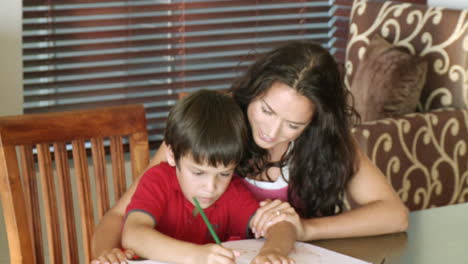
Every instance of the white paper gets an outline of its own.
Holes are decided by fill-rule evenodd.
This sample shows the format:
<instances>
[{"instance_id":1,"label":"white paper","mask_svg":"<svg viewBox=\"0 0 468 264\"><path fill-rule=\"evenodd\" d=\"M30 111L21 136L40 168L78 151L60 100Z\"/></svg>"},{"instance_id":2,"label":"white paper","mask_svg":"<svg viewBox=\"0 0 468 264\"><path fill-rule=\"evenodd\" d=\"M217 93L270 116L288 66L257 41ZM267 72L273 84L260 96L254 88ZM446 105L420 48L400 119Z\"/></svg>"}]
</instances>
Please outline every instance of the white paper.
<instances>
[{"instance_id":1,"label":"white paper","mask_svg":"<svg viewBox=\"0 0 468 264\"><path fill-rule=\"evenodd\" d=\"M295 260L296 264L304 264L308 263L315 264L334 264L338 263L343 264L368 264L370 263L349 256L303 242L296 242L294 249L289 256ZM259 250L264 243L264 239L249 239L243 240L231 241L223 243L223 246L240 252L241 254L236 260L236 264L250 264L251 260L257 255ZM151 260L145 260L143 261L127 261L131 264L169 264Z\"/></svg>"}]
</instances>

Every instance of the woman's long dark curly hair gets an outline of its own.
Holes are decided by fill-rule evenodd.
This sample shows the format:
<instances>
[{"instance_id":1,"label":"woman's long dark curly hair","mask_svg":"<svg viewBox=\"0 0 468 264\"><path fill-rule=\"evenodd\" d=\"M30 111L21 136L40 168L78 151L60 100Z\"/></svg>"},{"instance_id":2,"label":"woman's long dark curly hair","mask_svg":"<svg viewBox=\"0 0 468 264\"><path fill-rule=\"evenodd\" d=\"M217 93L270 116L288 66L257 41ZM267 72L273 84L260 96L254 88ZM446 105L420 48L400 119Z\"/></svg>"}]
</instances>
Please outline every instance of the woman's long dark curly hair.
<instances>
[{"instance_id":1,"label":"woman's long dark curly hair","mask_svg":"<svg viewBox=\"0 0 468 264\"><path fill-rule=\"evenodd\" d=\"M269 52L255 62L244 75L233 83L231 91L235 99L239 104L246 116L248 106L254 99L263 94L272 86L273 82L281 82L293 88L300 94L308 98L316 107L312 121L295 141L293 149L278 162L269 162L269 156L268 151L257 146L251 132L249 136L248 154L241 162L237 169L239 174L246 177L253 177L273 166L281 166L289 165L289 178L288 199L301 217L324 216L333 215L343 210L343 199L346 186L355 172L357 155L356 148L351 133L353 122L359 120L359 116L352 106L352 97L349 92L342 84L338 67L334 59L327 50L316 44L305 42L291 42Z\"/></svg>"}]
</instances>

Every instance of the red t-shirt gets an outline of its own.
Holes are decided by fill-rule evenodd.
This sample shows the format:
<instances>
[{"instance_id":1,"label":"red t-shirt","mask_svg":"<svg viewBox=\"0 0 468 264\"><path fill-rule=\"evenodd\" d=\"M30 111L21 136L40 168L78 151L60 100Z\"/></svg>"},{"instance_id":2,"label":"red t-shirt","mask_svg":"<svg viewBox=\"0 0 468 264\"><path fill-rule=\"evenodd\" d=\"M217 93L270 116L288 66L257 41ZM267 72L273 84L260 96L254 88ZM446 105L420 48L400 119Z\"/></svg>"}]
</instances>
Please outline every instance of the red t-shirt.
<instances>
[{"instance_id":1,"label":"red t-shirt","mask_svg":"<svg viewBox=\"0 0 468 264\"><path fill-rule=\"evenodd\" d=\"M177 179L175 168L164 162L147 170L140 180L136 190L126 211L127 214L132 211L140 211L149 214L154 220L156 224L155 229L164 234L177 239L198 244L215 243L200 214L194 215L194 205L187 200L183 194ZM258 202L253 195L244 185L241 178L233 176L231 182L223 195L211 206L204 211L214 228L216 233L221 241L226 241L233 237L244 239L248 237L248 225L251 218L259 206Z\"/></svg>"}]
</instances>

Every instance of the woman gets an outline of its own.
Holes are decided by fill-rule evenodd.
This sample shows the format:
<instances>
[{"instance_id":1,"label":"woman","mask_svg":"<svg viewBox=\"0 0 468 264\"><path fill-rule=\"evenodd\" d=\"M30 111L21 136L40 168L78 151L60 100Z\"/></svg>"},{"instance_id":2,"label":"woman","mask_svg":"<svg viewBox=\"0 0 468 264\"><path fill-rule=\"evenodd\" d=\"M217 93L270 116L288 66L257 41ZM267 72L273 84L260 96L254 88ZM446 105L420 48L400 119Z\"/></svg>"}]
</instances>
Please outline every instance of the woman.
<instances>
[{"instance_id":1,"label":"woman","mask_svg":"<svg viewBox=\"0 0 468 264\"><path fill-rule=\"evenodd\" d=\"M248 147L250 151L237 169L238 174L246 178L246 183L259 199L264 200L252 221L256 237L262 236L271 223L284 220L294 224L299 241L307 241L321 239L373 235L403 231L408 227L408 214L406 208L382 174L358 148L350 131L356 116L354 109L350 105L350 93L342 86L337 65L332 56L324 48L309 42L291 42L268 53L254 63L242 77L233 84L231 92L245 113L251 133ZM95 256L109 256L105 260L124 256L117 250L107 250L119 246L125 209L135 189L136 181L111 210L105 215L95 233L93 248ZM152 161L151 166L164 160L163 151L166 146L162 144ZM354 209L343 211L345 194ZM132 252L126 252L129 257Z\"/></svg>"}]
</instances>

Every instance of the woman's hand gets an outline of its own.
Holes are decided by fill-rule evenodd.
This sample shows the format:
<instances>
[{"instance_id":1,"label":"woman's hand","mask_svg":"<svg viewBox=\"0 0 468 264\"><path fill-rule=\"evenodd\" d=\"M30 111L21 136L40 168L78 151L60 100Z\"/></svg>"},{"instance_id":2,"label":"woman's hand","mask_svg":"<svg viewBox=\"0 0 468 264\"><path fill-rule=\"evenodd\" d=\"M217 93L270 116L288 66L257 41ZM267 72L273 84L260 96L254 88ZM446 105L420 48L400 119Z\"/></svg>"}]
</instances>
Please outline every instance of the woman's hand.
<instances>
[{"instance_id":1,"label":"woman's hand","mask_svg":"<svg viewBox=\"0 0 468 264\"><path fill-rule=\"evenodd\" d=\"M126 264L128 259L132 259L135 254L133 250L128 250L122 251L122 250L118 248L114 248L114 249L107 251L102 252L100 256L95 259L91 261L91 264Z\"/></svg>"},{"instance_id":2,"label":"woman's hand","mask_svg":"<svg viewBox=\"0 0 468 264\"><path fill-rule=\"evenodd\" d=\"M256 238L263 237L266 233L269 227L279 222L284 221L290 222L294 226L298 240L304 240L304 227L303 222L293 207L289 203L278 200L270 201L272 200L265 200L260 203L260 207L255 214L251 222L251 227L254 234Z\"/></svg>"},{"instance_id":3,"label":"woman's hand","mask_svg":"<svg viewBox=\"0 0 468 264\"><path fill-rule=\"evenodd\" d=\"M190 257L190 263L193 264L235 264L235 258L241 254L234 250L229 249L217 244L204 244L206 245L201 245L197 248L195 252L196 252L195 256Z\"/></svg>"},{"instance_id":4,"label":"woman's hand","mask_svg":"<svg viewBox=\"0 0 468 264\"><path fill-rule=\"evenodd\" d=\"M264 248L263 248L256 257L252 260L251 264L293 264L296 262L295 261L287 256L281 254L279 250Z\"/></svg>"}]
</instances>

